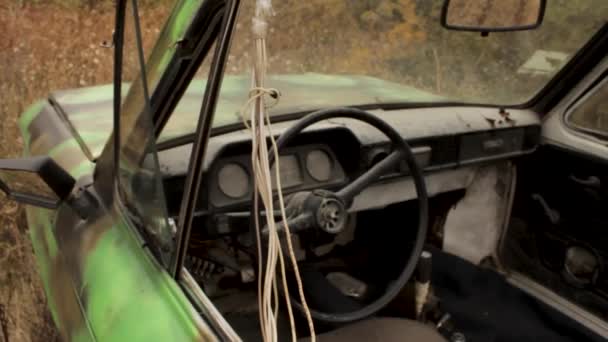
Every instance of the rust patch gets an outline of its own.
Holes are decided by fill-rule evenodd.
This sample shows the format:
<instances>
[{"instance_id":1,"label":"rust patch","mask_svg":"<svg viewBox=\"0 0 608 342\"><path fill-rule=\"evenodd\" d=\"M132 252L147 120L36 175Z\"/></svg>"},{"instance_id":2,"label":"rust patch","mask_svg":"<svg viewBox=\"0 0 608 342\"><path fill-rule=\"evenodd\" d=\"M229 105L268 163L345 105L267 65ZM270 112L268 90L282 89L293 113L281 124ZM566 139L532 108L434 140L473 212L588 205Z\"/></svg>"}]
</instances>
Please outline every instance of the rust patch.
<instances>
[{"instance_id":1,"label":"rust patch","mask_svg":"<svg viewBox=\"0 0 608 342\"><path fill-rule=\"evenodd\" d=\"M496 124L496 120L492 118L484 117L485 120L489 123L492 128L495 128Z\"/></svg>"},{"instance_id":2,"label":"rust patch","mask_svg":"<svg viewBox=\"0 0 608 342\"><path fill-rule=\"evenodd\" d=\"M98 242L104 234L106 232L113 228L116 223L111 213L105 212L105 215L97 219L95 222L88 224L82 237L82 243L80 251L80 257L83 258L89 253L94 250Z\"/></svg>"},{"instance_id":3,"label":"rust patch","mask_svg":"<svg viewBox=\"0 0 608 342\"><path fill-rule=\"evenodd\" d=\"M45 154L54 147L66 140L72 138L71 133L65 126L51 106L47 104L43 108L29 125L27 128L30 136L29 147L29 151L30 155L40 155Z\"/></svg>"},{"instance_id":4,"label":"rust patch","mask_svg":"<svg viewBox=\"0 0 608 342\"><path fill-rule=\"evenodd\" d=\"M505 121L507 123L511 124L512 126L515 125L516 121L510 117L510 112L507 111L503 108L502 107L499 111L499 113L501 116Z\"/></svg>"},{"instance_id":5,"label":"rust patch","mask_svg":"<svg viewBox=\"0 0 608 342\"><path fill-rule=\"evenodd\" d=\"M62 340L69 341L71 336L77 333L78 330L86 327L81 308L76 296L73 283L69 274L66 269L62 264L61 257L53 259L49 275L50 290L52 294L53 304L56 311L60 324L59 328Z\"/></svg>"},{"instance_id":6,"label":"rust patch","mask_svg":"<svg viewBox=\"0 0 608 342\"><path fill-rule=\"evenodd\" d=\"M104 209L99 210L101 215L97 217L93 217L86 221L82 221L68 208L62 207L58 214L55 226L55 233L57 240L58 247L63 256L65 272L71 274L73 287L81 296L81 304L85 309L87 305L87 296L83 295L85 286L83 277L84 269L84 263L89 253L94 250L101 237L114 226L113 217Z\"/></svg>"}]
</instances>

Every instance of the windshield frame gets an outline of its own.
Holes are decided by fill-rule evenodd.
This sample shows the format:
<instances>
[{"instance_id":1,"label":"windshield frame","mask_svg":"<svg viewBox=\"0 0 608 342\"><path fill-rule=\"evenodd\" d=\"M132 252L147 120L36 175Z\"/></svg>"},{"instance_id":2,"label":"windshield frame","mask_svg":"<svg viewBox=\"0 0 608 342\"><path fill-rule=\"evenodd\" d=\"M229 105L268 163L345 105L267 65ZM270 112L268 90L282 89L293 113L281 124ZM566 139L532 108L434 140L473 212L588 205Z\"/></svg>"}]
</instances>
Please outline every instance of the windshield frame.
<instances>
[{"instance_id":1,"label":"windshield frame","mask_svg":"<svg viewBox=\"0 0 608 342\"><path fill-rule=\"evenodd\" d=\"M214 41L216 37L207 30L195 30L196 27L211 27L212 19L217 19L218 13L225 4L227 0L198 0L198 7L193 11L183 11L188 3L193 4L195 0L179 0L173 8L153 49L145 68L148 81L154 78L149 74L153 71L149 66L149 60L156 54L162 57L166 49L159 44L165 32L169 38L175 36L171 40L172 53L167 66L160 75L155 87L150 87L151 113L156 133L160 132L159 121L160 104L171 103L172 90L175 83L183 82L188 79L182 69L184 61L188 62L187 56L195 48L209 40ZM127 114L121 112L126 103L121 103L121 77L123 38L120 32L124 31L124 21L126 0L118 0L116 10L114 68L113 85L114 83L113 128L112 133L104 146L103 150L96 162L94 173L94 178L97 184L111 184L112 186L100 186L96 189L105 203L111 204L114 199L114 191L116 187L116 176L118 172L118 158L120 151L120 143L116 132L120 132L122 117ZM145 104L141 103L141 109L132 122L137 122L146 112L142 111ZM178 17L179 12L192 14L189 18ZM200 15L201 11L207 9L216 9L206 15ZM193 44L182 44L188 41ZM126 98L130 98L127 93Z\"/></svg>"},{"instance_id":2,"label":"windshield frame","mask_svg":"<svg viewBox=\"0 0 608 342\"><path fill-rule=\"evenodd\" d=\"M210 75L210 81L204 90L198 133L205 124L210 128L227 57L236 15L240 0L201 0L200 5L195 12L190 12L192 20L182 28L184 32L175 42L173 55L167 66L159 75L156 87L150 87L151 111L144 111L145 102L139 103L141 108L131 122L137 122L145 115L152 115L156 137L168 118L202 61L209 53L218 39L220 44L215 44L214 62ZM125 209L119 186L119 159L121 151L121 137L115 132L121 132L124 116L129 114L122 111L130 103L126 103L131 97L127 94L126 101L121 104L123 97L114 96L114 130L97 162L94 173L94 185L102 200L108 205L113 205L114 200ZM185 187L180 213L180 221L175 238L177 242L168 268L173 277L179 278L192 221L187 219L189 210L196 201L196 195L201 182L200 175L189 176L191 185ZM120 95L121 81L122 65L123 37L118 35L115 40L114 93ZM124 34L126 0L118 0L117 10L116 33ZM202 133L199 151L191 154L192 160L198 157L201 168L208 135ZM181 11L181 6L190 0L183 0L174 7L170 18L164 27L163 31L174 29L171 18ZM165 49L158 41L151 54L162 54ZM151 72L147 62L145 69L147 75Z\"/></svg>"},{"instance_id":3,"label":"windshield frame","mask_svg":"<svg viewBox=\"0 0 608 342\"><path fill-rule=\"evenodd\" d=\"M598 63L597 52L598 41L603 37L608 26L606 20L602 19L593 26L594 31L584 32L579 41L578 49L572 52L569 57L558 70L539 87L521 102L510 103L503 101L497 101L493 103L474 101L470 101L455 99L449 99L432 102L409 101L405 102L364 103L353 105L345 103L339 106L352 107L365 110L396 110L416 108L441 107L476 107L510 109L531 109L544 116L569 87L568 85L580 81L580 74L588 72L589 65L594 65ZM271 122L278 122L296 119L322 108L317 107L309 108L294 108L293 112L286 107L283 114L278 106L272 109ZM161 136L157 145L158 150L162 150L188 143L193 141L195 133L184 131L174 135ZM239 119L234 122L223 122L212 128L212 136L245 128ZM229 111L233 108L231 103ZM280 56L280 51L275 52ZM436 25L440 25L438 19ZM230 88L229 92L235 92ZM245 23L241 19L241 24Z\"/></svg>"},{"instance_id":4,"label":"windshield frame","mask_svg":"<svg viewBox=\"0 0 608 342\"><path fill-rule=\"evenodd\" d=\"M474 107L508 109L530 109L542 116L546 115L561 99L571 88L570 84L576 84L585 77L587 73L600 63L605 54L605 50L608 46L608 21L599 29L590 38L562 68L534 96L524 103L513 105L459 102L452 101L432 102L376 103L352 106L345 106L365 110L394 110L436 107ZM196 134L189 133L181 136L168 139L157 144L157 150L161 151L193 142ZM312 108L311 110L290 112L289 113L270 116L270 121L274 123L296 120L317 110ZM247 128L241 121L212 128L209 136L216 136Z\"/></svg>"},{"instance_id":5,"label":"windshield frame","mask_svg":"<svg viewBox=\"0 0 608 342\"><path fill-rule=\"evenodd\" d=\"M597 50L598 40L604 36L608 26L608 21L598 30L590 38L558 72L538 91L530 99L523 103L513 105L455 101L425 102L410 102L404 103L398 102L376 103L350 106L365 110L377 109L388 110L435 107L464 107L468 106L496 108L532 109L542 115L556 104L552 93L563 93L563 88L568 88L566 84L579 79L578 75L584 70L589 69L585 67L588 59L594 60L593 65L597 64L597 58L583 58L588 57L592 50ZM185 89L181 89L172 96L162 96L165 101L158 101L157 91L162 91L159 86L151 96L153 111L153 121L155 125L157 138L159 136L178 100ZM162 150L194 141L195 133L191 132L177 137L170 138L158 144L157 149ZM272 116L271 121L276 122L296 119L321 108L315 108L310 110L293 112ZM220 127L212 127L211 136L217 135L243 128L244 126L240 121ZM169 84L179 78L180 70L175 69L165 73L159 85L165 82ZM203 3L223 3L223 1L208 0ZM200 63L191 60L190 65L198 66ZM202 27L194 23L199 20L193 20L190 26ZM171 87L165 87L164 91L171 93ZM200 16L200 9L196 15ZM192 27L189 27L188 31L192 31Z\"/></svg>"},{"instance_id":6,"label":"windshield frame","mask_svg":"<svg viewBox=\"0 0 608 342\"><path fill-rule=\"evenodd\" d=\"M218 30L216 26L210 25L210 18L216 18L218 14L200 13L207 3L224 9L231 4L238 3L238 0L205 0L192 16L192 20L186 27L182 38L177 41L176 52L151 93L153 122L158 135L171 112L201 61L193 59L185 59L177 51L191 51L205 45L204 42L214 41L221 31L226 34L229 41L234 32L224 32L224 27ZM362 109L396 109L430 107L448 107L452 106L467 107L514 108L532 109L538 113L547 113L547 109L555 105L565 90L571 88L566 84L574 84L586 74L585 70L590 69L597 64L603 55L602 51L608 41L608 24L604 24L601 28L537 94L525 103L509 106L455 102L415 103L390 103L353 106ZM117 163L115 157L119 150L114 148L117 137L114 133L107 143L95 169L95 176L111 180L112 188L99 191L108 204L114 199L115 178ZM210 129L209 135L204 134L201 143L206 143L209 137L244 128L244 124L240 123ZM197 135L196 133L167 141L157 146L158 150L193 142ZM298 119L313 110L272 117L273 122ZM120 109L115 107L115 132L120 126ZM181 232L177 236L187 242L187 233ZM225 65L225 61L212 72L216 72ZM177 252L181 253L183 248L178 245ZM175 89L176 84L181 85L181 89ZM123 48L116 45L116 52ZM209 96L207 88L204 99ZM212 116L204 120L210 122ZM119 5L127 0L120 0ZM114 62L121 62L117 57ZM116 44L122 43L118 38ZM173 271L180 268L174 266ZM179 5L175 5L174 12ZM115 83L115 87L121 88ZM117 23L117 33L119 28Z\"/></svg>"},{"instance_id":7,"label":"windshield frame","mask_svg":"<svg viewBox=\"0 0 608 342\"><path fill-rule=\"evenodd\" d=\"M174 7L147 62L138 66L138 75L129 90L126 97L121 96L123 84L123 65L125 48L125 28L130 17L127 11L127 3L134 0L118 0L116 6L116 15L114 45L114 66L113 131L97 161L94 172L94 187L100 198L108 206L118 205L136 230L147 243L156 259L168 269L179 252L174 243L167 244L166 239L160 240L157 231L148 229L136 212L130 209L129 204L135 204L123 194L124 182L120 180L123 153L131 153L130 161L139 160L143 162L145 156L157 153L147 148L128 149L128 143L134 136L145 134L155 145L154 129L158 121L155 115L158 111L150 101L155 98L157 103L164 103L160 94L173 94L173 86L178 78L184 78L185 73L174 72L170 81L167 80L168 71L180 66L180 61L189 60L190 52L202 46L201 41L214 40L221 20L203 20L222 18L221 11L214 11L201 19L200 12L208 7L203 5L209 4L221 10L224 0L197 0L199 5L194 12L184 11L195 1L185 0L178 1ZM136 85L139 81L147 80L150 97L136 95L141 92ZM165 68L158 68L159 63L158 58L165 58L170 55ZM165 212L162 219L167 221L166 208L163 204L158 213ZM143 125L152 128L142 130L142 121L150 122L155 126ZM168 32L167 36L176 40L163 41L163 35ZM197 25L213 29L196 30ZM139 49L138 53L140 65L143 58ZM169 233L168 228L163 228L163 234ZM186 39L191 39L192 44L186 44ZM136 43L141 45L141 36ZM167 43L172 44L167 49ZM126 129L127 126L135 129ZM162 192L162 183L159 188ZM205 56L207 51L202 51Z\"/></svg>"},{"instance_id":8,"label":"windshield frame","mask_svg":"<svg viewBox=\"0 0 608 342\"><path fill-rule=\"evenodd\" d=\"M439 25L439 2L416 1L396 4L388 7L375 4L361 5L352 10L348 8L349 0L337 2L335 12L332 6L321 1L299 6L289 2L276 4L272 25L277 32L271 33L269 80L274 87L280 89L285 95L270 112L271 117L284 114L307 113L327 107L348 106L359 108L389 110L421 107L472 106L496 108L526 108L534 105L547 86L572 60L606 22L601 4L592 0L579 8L557 2L551 6L541 27L526 32L494 33L485 38L474 32L450 32ZM247 96L247 84L250 36L247 23L253 7L244 3L231 53L232 58L228 64L214 128L235 123L240 127L237 112ZM192 141L192 127L171 120L158 141L163 146L175 146L178 141ZM580 22L567 30L570 34L563 36L560 28L572 18L583 18L589 14L589 20ZM366 49L356 39L374 37L381 42ZM323 32L330 32L334 38L308 40L304 35L315 34L322 38ZM196 120L195 113L180 105L176 110L186 112L190 120ZM369 21L379 16L390 21L383 26ZM298 41L289 40L290 29L303 32L296 35ZM320 23L306 23L305 18L318 15ZM389 7L398 12L390 18L384 11ZM191 104L197 95L189 91L187 95ZM301 29L286 21L283 17L291 18ZM403 38L396 39L394 32L406 34ZM344 25L330 25L331 19ZM477 65L483 59L482 64L471 71L471 66ZM396 67L401 66L391 74L391 66ZM386 40L380 34L390 33ZM392 44L395 48L382 48ZM190 133L190 139L182 137ZM450 65L456 67L452 73ZM403 19L407 14L411 19Z\"/></svg>"},{"instance_id":9,"label":"windshield frame","mask_svg":"<svg viewBox=\"0 0 608 342\"><path fill-rule=\"evenodd\" d=\"M562 69L558 71L550 81L528 101L518 106L512 106L509 108L530 108L542 116L546 115L562 98L592 70L600 63L605 56L605 52L608 47L608 19L604 23L575 54Z\"/></svg>"}]
</instances>

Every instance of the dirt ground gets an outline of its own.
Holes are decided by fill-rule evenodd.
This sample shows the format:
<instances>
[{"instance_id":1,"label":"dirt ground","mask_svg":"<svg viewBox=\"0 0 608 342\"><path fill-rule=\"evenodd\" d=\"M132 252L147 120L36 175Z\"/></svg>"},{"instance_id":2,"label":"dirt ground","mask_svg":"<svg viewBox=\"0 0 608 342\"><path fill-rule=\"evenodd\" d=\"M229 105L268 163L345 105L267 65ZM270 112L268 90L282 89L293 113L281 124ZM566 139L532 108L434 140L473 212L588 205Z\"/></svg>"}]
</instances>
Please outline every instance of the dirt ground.
<instances>
[{"instance_id":1,"label":"dirt ground","mask_svg":"<svg viewBox=\"0 0 608 342\"><path fill-rule=\"evenodd\" d=\"M17 125L17 116L37 99L44 98L52 89L65 89L112 82L112 49L101 47L101 43L111 38L114 21L114 10L110 2L88 1L86 5L74 5L66 1L61 4L48 4L52 1L0 0L0 118L0 157L19 157L22 153L22 142ZM23 208L1 197L0 202L0 342L40 341L51 342L59 339L46 306L46 301L25 223ZM157 5L150 5L142 10L148 19L143 23L148 37L154 36L159 30L163 20L156 20L170 9L161 2ZM150 38L146 45L153 43Z\"/></svg>"}]
</instances>

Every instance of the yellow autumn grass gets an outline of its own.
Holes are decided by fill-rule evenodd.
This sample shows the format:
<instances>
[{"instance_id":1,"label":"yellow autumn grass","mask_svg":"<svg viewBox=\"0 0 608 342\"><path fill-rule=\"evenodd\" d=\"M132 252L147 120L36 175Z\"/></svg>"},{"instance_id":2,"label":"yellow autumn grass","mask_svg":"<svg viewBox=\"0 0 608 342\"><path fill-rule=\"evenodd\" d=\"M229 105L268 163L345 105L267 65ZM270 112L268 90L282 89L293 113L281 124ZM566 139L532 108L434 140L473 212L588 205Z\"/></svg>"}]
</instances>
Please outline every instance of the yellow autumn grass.
<instances>
[{"instance_id":1,"label":"yellow autumn grass","mask_svg":"<svg viewBox=\"0 0 608 342\"><path fill-rule=\"evenodd\" d=\"M56 1L28 1L0 0L0 94L0 157L19 157L22 152L22 142L17 125L17 117L35 100L46 97L50 91L112 82L113 49L100 47L101 43L111 38L114 22L113 1L80 0ZM56 341L58 336L52 324L33 255L22 208L9 201L2 195L0 199L0 342L11 341ZM151 45L169 9L168 1L148 1L142 8L143 25L147 46Z\"/></svg>"}]
</instances>

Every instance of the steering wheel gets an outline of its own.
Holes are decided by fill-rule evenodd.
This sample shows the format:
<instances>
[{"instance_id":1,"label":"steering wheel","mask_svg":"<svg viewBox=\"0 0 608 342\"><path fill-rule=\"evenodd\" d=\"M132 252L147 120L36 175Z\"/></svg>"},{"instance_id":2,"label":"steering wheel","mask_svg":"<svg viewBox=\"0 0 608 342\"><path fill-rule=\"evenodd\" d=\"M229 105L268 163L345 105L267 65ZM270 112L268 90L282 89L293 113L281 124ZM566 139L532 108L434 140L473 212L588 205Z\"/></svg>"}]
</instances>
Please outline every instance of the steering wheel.
<instances>
[{"instance_id":1,"label":"steering wheel","mask_svg":"<svg viewBox=\"0 0 608 342\"><path fill-rule=\"evenodd\" d=\"M310 309L311 316L318 320L330 323L345 323L363 319L374 314L391 302L398 294L411 277L417 265L426 237L428 217L428 197L422 172L409 145L394 128L376 116L368 112L354 108L332 108L311 113L301 119L282 134L277 141L277 146L279 150L284 147L298 134L311 125L324 120L335 118L350 118L364 122L378 129L390 139L393 145L393 151L371 168L337 192L319 190L297 193L291 196L286 208L289 226L292 232L302 231L308 229L320 229L331 234L337 234L344 229L347 221L348 209L357 195L386 172L392 169L405 158L416 189L419 212L417 232L414 245L411 251L407 262L397 278L388 285L384 293L377 299L359 309L350 312L330 313ZM302 312L302 304L292 297L292 304ZM274 161L274 153L269 153L271 167ZM250 218L260 214L255 212L252 205Z\"/></svg>"}]
</instances>

